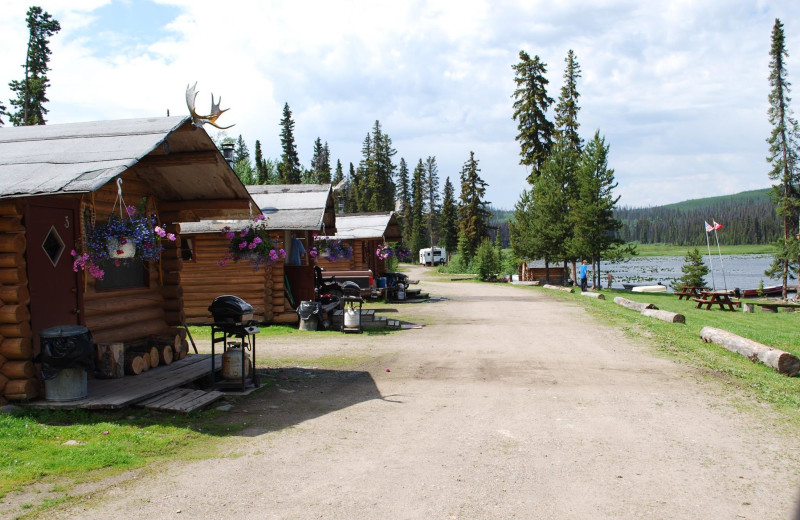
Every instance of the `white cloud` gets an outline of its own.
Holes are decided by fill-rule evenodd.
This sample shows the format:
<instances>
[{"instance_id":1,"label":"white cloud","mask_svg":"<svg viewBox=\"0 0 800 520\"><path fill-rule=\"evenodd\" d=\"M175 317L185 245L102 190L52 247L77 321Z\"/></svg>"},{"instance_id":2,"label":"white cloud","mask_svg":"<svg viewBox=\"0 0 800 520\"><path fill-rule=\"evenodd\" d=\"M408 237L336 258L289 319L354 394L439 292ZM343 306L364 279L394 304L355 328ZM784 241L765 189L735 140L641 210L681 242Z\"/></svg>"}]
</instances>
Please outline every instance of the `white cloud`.
<instances>
[{"instance_id":1,"label":"white cloud","mask_svg":"<svg viewBox=\"0 0 800 520\"><path fill-rule=\"evenodd\" d=\"M329 143L334 161L358 163L362 141L377 119L411 169L419 158L436 155L441 176L455 178L473 150L489 185L486 198L499 207L512 208L528 174L519 162L515 123L511 118L512 69L521 48L547 62L551 96L557 99L567 51L574 48L583 73L579 82L581 134L588 139L598 128L611 146L611 160L625 205L652 205L767 186L766 146L769 43L774 18L782 18L787 35L789 80L800 78L800 10L798 2L724 1L650 3L627 0L533 2L529 0L409 1L242 1L225 3L193 0L158 0L158 4L63 0L44 6L63 26L53 43L49 123L186 113L183 94L187 83L198 81L198 109L205 109L212 93L223 96L224 124L237 123L228 133L243 135L251 148L258 138L267 157L280 155L279 126L284 103L290 104L296 124L295 135L302 161L308 165L316 137ZM0 98L8 105L7 81L20 77L27 39L25 14L30 2L9 0L0 17ZM164 21L137 26L124 33L103 23L102 10L148 9L146 20ZM131 17L130 24L142 24L139 17Z\"/></svg>"}]
</instances>

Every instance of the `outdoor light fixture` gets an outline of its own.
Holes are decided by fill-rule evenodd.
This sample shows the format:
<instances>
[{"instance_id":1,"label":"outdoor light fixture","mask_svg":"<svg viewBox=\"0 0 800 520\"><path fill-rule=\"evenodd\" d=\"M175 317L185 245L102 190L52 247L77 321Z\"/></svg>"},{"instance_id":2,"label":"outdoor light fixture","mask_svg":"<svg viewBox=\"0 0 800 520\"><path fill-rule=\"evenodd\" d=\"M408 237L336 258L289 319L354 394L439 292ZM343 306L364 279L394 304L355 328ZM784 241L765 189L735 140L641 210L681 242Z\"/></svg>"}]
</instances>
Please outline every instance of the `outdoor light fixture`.
<instances>
[{"instance_id":1,"label":"outdoor light fixture","mask_svg":"<svg viewBox=\"0 0 800 520\"><path fill-rule=\"evenodd\" d=\"M230 142L226 142L221 145L222 150L222 154L224 158L233 169L234 163L233 157L234 153L234 143Z\"/></svg>"}]
</instances>

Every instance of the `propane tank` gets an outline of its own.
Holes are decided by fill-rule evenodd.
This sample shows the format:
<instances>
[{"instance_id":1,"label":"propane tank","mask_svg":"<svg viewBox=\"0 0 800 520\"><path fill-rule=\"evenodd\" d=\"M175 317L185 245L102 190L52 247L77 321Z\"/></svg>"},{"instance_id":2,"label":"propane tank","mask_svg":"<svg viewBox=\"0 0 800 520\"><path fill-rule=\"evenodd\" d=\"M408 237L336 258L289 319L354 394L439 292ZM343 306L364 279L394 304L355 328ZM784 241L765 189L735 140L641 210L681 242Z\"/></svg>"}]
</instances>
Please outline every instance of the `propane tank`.
<instances>
[{"instance_id":1,"label":"propane tank","mask_svg":"<svg viewBox=\"0 0 800 520\"><path fill-rule=\"evenodd\" d=\"M231 381L240 381L249 375L250 369L250 355L243 351L242 346L239 342L232 342L222 357L222 375L224 379ZM242 375L242 356L244 356L244 375Z\"/></svg>"},{"instance_id":2,"label":"propane tank","mask_svg":"<svg viewBox=\"0 0 800 520\"><path fill-rule=\"evenodd\" d=\"M355 328L359 327L359 313L352 305L345 309L344 318L344 328Z\"/></svg>"},{"instance_id":3,"label":"propane tank","mask_svg":"<svg viewBox=\"0 0 800 520\"><path fill-rule=\"evenodd\" d=\"M406 298L406 294L405 285L401 283L398 283L397 286L396 296L398 300L405 300Z\"/></svg>"}]
</instances>

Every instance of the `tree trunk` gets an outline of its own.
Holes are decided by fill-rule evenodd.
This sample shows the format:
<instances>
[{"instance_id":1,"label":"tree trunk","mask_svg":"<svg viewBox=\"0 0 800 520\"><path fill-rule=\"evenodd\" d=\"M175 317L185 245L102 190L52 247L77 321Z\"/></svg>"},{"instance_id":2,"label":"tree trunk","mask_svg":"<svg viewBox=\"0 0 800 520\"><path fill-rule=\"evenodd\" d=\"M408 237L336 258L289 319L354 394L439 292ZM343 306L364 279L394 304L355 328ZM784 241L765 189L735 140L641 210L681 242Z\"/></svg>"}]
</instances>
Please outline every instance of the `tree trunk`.
<instances>
[{"instance_id":1,"label":"tree trunk","mask_svg":"<svg viewBox=\"0 0 800 520\"><path fill-rule=\"evenodd\" d=\"M790 377L796 375L800 369L800 360L794 355L756 342L723 330L705 326L700 332L700 336L706 343L711 342L721 345L726 349L744 356L753 361L758 361L776 370L780 373Z\"/></svg>"},{"instance_id":2,"label":"tree trunk","mask_svg":"<svg viewBox=\"0 0 800 520\"><path fill-rule=\"evenodd\" d=\"M625 298L619 297L615 297L614 302L624 307L641 312L646 309L651 309L655 310L659 309L653 304L649 303L644 303L632 301Z\"/></svg>"},{"instance_id":3,"label":"tree trunk","mask_svg":"<svg viewBox=\"0 0 800 520\"><path fill-rule=\"evenodd\" d=\"M679 314L664 310L650 309L645 309L641 311L642 315L656 318L660 320L672 323L678 323L685 324L685 315Z\"/></svg>"}]
</instances>

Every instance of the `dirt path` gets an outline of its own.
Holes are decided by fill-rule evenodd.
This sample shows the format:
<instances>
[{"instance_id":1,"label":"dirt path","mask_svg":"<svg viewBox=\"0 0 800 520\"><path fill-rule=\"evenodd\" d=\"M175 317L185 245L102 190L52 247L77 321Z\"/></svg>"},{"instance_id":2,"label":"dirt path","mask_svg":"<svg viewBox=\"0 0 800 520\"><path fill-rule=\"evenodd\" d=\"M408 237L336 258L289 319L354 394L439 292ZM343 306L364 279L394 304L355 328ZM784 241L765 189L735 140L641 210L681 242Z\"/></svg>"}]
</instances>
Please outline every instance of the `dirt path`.
<instances>
[{"instance_id":1,"label":"dirt path","mask_svg":"<svg viewBox=\"0 0 800 520\"><path fill-rule=\"evenodd\" d=\"M439 283L428 279L421 268L415 268L411 278L422 276L421 288L448 301L398 306L398 315L412 321L424 316L428 326L384 336L344 335L322 341L313 334L268 347L272 356L309 359L328 354L362 360L342 369L324 370L307 367L281 372L280 386L251 396L230 412L231 418L251 424L240 436L224 440L238 456L169 465L148 478L113 485L87 503L48 518L129 519L379 519L787 519L797 495L800 474L794 457L788 465L782 455L797 452L799 440L774 432L766 422L733 408L716 383L704 383L689 369L655 357L616 331L593 322L577 307L548 298L545 294L510 286Z\"/></svg>"}]
</instances>

